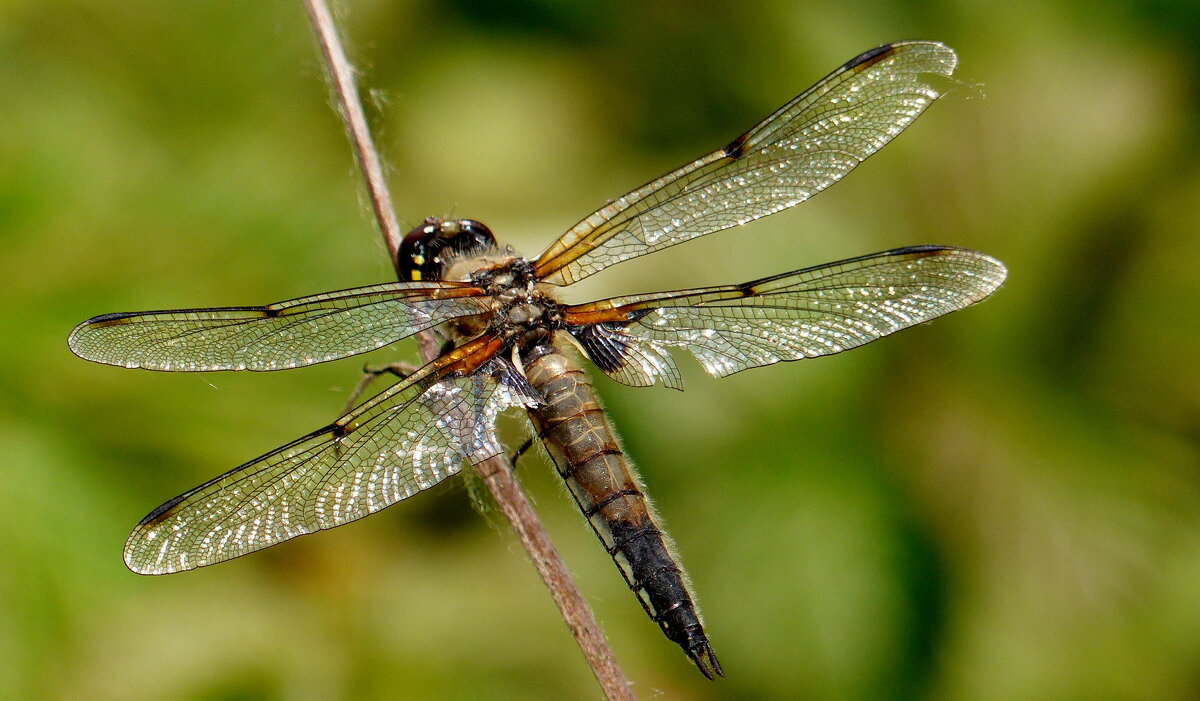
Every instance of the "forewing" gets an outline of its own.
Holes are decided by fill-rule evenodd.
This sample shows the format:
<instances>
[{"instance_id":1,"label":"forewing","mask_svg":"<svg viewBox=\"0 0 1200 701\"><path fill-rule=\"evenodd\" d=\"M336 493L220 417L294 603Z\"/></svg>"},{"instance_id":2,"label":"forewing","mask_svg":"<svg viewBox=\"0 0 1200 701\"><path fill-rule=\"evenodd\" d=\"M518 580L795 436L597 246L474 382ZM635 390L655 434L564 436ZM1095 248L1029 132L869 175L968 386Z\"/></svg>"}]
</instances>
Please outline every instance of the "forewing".
<instances>
[{"instance_id":1,"label":"forewing","mask_svg":"<svg viewBox=\"0 0 1200 701\"><path fill-rule=\"evenodd\" d=\"M88 360L123 367L170 371L202 371L235 370L271 371L300 367L374 350L453 318L483 313L488 309L479 287L455 282L398 282L317 295L260 307L235 307L105 314L83 322L72 331L68 343L73 352Z\"/></svg>"},{"instance_id":2,"label":"forewing","mask_svg":"<svg viewBox=\"0 0 1200 701\"><path fill-rule=\"evenodd\" d=\"M990 295L1005 280L1006 268L997 260L976 251L938 246L920 246L892 250L735 285L616 298L567 308L565 317L569 329L597 365L618 382L645 387L659 381L677 388L679 375L667 351L671 347L681 347L691 352L709 373L720 378L752 367L837 353L968 306Z\"/></svg>"},{"instance_id":3,"label":"forewing","mask_svg":"<svg viewBox=\"0 0 1200 701\"><path fill-rule=\"evenodd\" d=\"M532 405L534 399L517 384L497 380L504 374L493 358L501 344L486 338L441 357L332 424L247 463L158 507L138 524L125 545L125 561L133 571L145 574L164 574L196 568L234 558L303 534L334 527L361 518L428 488L460 470L463 460L473 462L497 455L502 451L493 433L497 415L508 407Z\"/></svg>"},{"instance_id":4,"label":"forewing","mask_svg":"<svg viewBox=\"0 0 1200 701\"><path fill-rule=\"evenodd\" d=\"M612 265L705 235L751 221L799 204L843 177L911 124L941 93L927 78L934 75L950 76L958 60L951 48L936 42L902 42L881 46L851 60L732 143L619 198L585 218L552 244L536 261L535 274L551 284L568 285Z\"/></svg>"}]
</instances>

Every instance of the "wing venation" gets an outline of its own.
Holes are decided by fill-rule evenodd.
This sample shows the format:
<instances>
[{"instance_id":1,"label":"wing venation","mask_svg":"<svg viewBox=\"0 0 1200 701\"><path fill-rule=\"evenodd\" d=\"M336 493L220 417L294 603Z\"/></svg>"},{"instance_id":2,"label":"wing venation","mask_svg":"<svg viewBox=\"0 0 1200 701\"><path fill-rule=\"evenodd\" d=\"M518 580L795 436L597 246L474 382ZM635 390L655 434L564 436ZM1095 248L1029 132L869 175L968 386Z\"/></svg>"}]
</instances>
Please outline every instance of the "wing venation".
<instances>
[{"instance_id":1,"label":"wing venation","mask_svg":"<svg viewBox=\"0 0 1200 701\"><path fill-rule=\"evenodd\" d=\"M125 560L130 569L143 574L167 574L225 561L307 533L340 525L375 512L430 487L460 470L463 463L489 458L503 452L495 434L496 415L509 407L531 407L536 400L518 384L503 381L508 370L496 356L503 344L485 337L442 356L331 424L249 462L158 507L139 523L126 542Z\"/></svg>"},{"instance_id":2,"label":"wing venation","mask_svg":"<svg viewBox=\"0 0 1200 701\"><path fill-rule=\"evenodd\" d=\"M259 307L235 307L105 314L83 322L72 331L68 343L73 352L87 360L129 368L188 372L228 370L273 371L305 366L374 350L453 318L483 313L488 309L483 290L461 282L398 282L316 295Z\"/></svg>"},{"instance_id":3,"label":"wing venation","mask_svg":"<svg viewBox=\"0 0 1200 701\"><path fill-rule=\"evenodd\" d=\"M648 386L660 381L673 388L679 385L678 372L667 350L673 346L688 350L713 376L722 377L753 367L841 352L978 302L992 293L1006 278L1005 266L987 255L965 249L937 246L915 246L874 254L735 285L622 297L569 307L565 315L570 328L590 357L593 349L603 349L607 356L598 366L617 381L634 386ZM604 336L600 342L589 337Z\"/></svg>"},{"instance_id":4,"label":"wing venation","mask_svg":"<svg viewBox=\"0 0 1200 701\"><path fill-rule=\"evenodd\" d=\"M726 146L619 198L579 222L556 241L536 260L536 274L551 284L568 285L615 264L702 236L746 223L796 205L833 184L903 131L942 93L929 78L952 75L958 58L950 48L935 42L902 42L878 47L850 61Z\"/></svg>"}]
</instances>

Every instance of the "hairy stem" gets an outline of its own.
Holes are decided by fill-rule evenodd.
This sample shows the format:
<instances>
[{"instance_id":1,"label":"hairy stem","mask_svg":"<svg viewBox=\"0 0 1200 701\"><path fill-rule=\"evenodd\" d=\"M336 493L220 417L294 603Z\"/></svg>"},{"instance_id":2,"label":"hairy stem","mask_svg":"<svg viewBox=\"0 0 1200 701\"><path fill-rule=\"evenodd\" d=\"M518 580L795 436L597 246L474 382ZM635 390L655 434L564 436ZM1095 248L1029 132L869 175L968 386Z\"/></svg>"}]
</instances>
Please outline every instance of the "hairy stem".
<instances>
[{"instance_id":1,"label":"hairy stem","mask_svg":"<svg viewBox=\"0 0 1200 701\"><path fill-rule=\"evenodd\" d=\"M546 529L520 486L506 457L498 456L474 465L516 533L545 584L608 699L619 700L634 699L629 682L620 668L604 634L557 551ZM397 257L401 234L384 178L382 165L370 133L355 82L353 68L347 58L338 35L332 14L325 0L303 0L316 33L327 70L370 197L375 216L394 265L398 262ZM417 337L423 357L428 362L438 355L438 345L431 332L424 332Z\"/></svg>"}]
</instances>

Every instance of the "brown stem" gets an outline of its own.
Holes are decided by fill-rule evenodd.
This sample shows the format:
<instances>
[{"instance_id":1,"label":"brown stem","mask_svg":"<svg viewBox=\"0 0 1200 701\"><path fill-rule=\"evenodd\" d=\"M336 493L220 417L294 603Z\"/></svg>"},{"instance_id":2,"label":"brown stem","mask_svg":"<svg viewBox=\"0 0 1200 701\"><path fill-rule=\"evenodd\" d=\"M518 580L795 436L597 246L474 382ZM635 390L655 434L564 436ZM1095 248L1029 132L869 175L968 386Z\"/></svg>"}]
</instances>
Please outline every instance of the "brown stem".
<instances>
[{"instance_id":1,"label":"brown stem","mask_svg":"<svg viewBox=\"0 0 1200 701\"><path fill-rule=\"evenodd\" d=\"M330 9L324 0L303 0L319 42L327 71L336 93L338 106L345 123L369 192L375 216L394 264L402 236L384 176L381 162L371 136L354 77L354 72L341 43Z\"/></svg>"},{"instance_id":2,"label":"brown stem","mask_svg":"<svg viewBox=\"0 0 1200 701\"><path fill-rule=\"evenodd\" d=\"M475 469L484 479L490 491L514 529L538 571L607 698L614 701L635 699L629 682L619 664L604 634L561 558L544 526L516 478L509 460L504 456L498 456L476 464Z\"/></svg>"},{"instance_id":3,"label":"brown stem","mask_svg":"<svg viewBox=\"0 0 1200 701\"><path fill-rule=\"evenodd\" d=\"M619 666L604 634L552 542L547 531L520 486L506 457L498 456L474 465L516 533L559 608L561 614L607 697L614 700L635 699L628 680ZM375 215L394 265L398 262L397 256L401 234L383 175L383 170L368 127L354 79L353 70L342 47L331 12L325 0L303 0L317 35L328 72L337 96L337 100L368 188ZM427 362L438 354L438 345L430 332L423 332L418 338L422 354Z\"/></svg>"}]
</instances>

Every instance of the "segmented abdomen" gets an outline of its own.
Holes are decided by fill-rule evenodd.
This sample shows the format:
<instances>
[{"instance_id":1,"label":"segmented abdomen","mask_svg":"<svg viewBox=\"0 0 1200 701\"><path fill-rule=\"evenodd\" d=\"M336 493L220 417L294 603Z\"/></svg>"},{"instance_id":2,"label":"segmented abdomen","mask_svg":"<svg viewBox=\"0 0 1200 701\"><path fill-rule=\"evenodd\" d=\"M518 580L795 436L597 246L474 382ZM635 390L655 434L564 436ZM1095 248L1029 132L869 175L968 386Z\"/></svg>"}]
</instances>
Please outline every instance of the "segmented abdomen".
<instances>
[{"instance_id":1,"label":"segmented abdomen","mask_svg":"<svg viewBox=\"0 0 1200 701\"><path fill-rule=\"evenodd\" d=\"M545 404L530 412L536 427L574 499L651 618L658 623L667 637L681 646L708 678L723 672L707 640L692 593L666 534L658 526L656 516L645 496L639 478L620 447L615 434L588 377L576 362L558 349L548 345L536 348L524 362L528 380L542 394Z\"/></svg>"}]
</instances>

